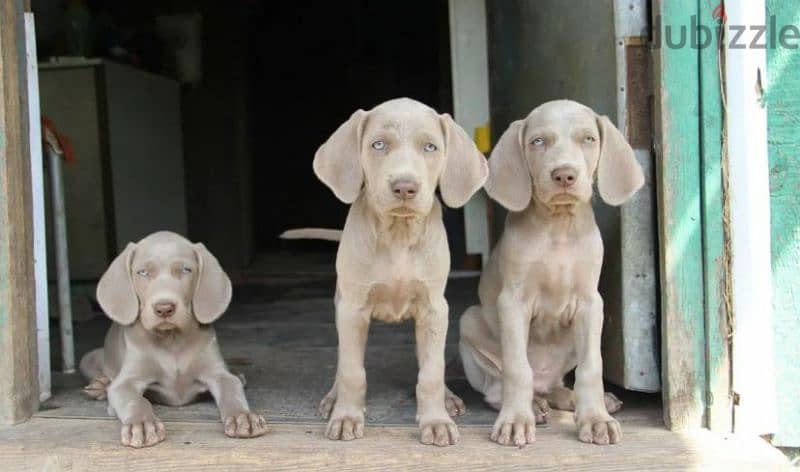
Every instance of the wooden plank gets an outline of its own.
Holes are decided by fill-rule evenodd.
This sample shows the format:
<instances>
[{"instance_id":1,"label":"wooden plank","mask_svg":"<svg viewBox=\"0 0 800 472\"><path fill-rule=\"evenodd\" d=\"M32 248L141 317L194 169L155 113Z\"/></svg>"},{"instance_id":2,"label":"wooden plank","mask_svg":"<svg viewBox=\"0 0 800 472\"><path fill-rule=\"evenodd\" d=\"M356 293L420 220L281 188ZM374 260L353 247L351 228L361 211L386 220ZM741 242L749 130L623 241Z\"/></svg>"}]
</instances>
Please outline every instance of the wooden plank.
<instances>
[{"instance_id":1,"label":"wooden plank","mask_svg":"<svg viewBox=\"0 0 800 472\"><path fill-rule=\"evenodd\" d=\"M38 405L38 384L35 318L32 209L29 133L23 11L26 3L20 0L0 0L0 424L21 422L30 417Z\"/></svg>"},{"instance_id":2,"label":"wooden plank","mask_svg":"<svg viewBox=\"0 0 800 472\"><path fill-rule=\"evenodd\" d=\"M680 42L680 30L688 41L689 16L697 13L697 0L654 0L653 6L655 34L660 38L654 52L654 72L656 96L656 169L660 243L662 354L662 376L665 422L672 430L703 427L706 374L701 213L699 87L698 52L685 44L681 47L673 47Z\"/></svg>"},{"instance_id":3,"label":"wooden plank","mask_svg":"<svg viewBox=\"0 0 800 472\"><path fill-rule=\"evenodd\" d=\"M708 397L706 406L707 426L714 431L732 432L733 408L731 390L731 328L729 322L729 261L725 246L726 237L723 182L723 113L720 78L720 55L725 53L714 46L700 49L700 85L701 119L700 136L702 168L702 226L705 312L707 379L706 386ZM718 4L718 0L700 0L700 11L706 13L699 16L700 25L707 28L714 38L721 32L720 25L710 14Z\"/></svg>"},{"instance_id":4,"label":"wooden plank","mask_svg":"<svg viewBox=\"0 0 800 472\"><path fill-rule=\"evenodd\" d=\"M796 93L800 86L800 50L777 47L767 50L769 85L767 96L768 109L768 135L771 189L771 209L773 305L777 391L778 427L773 443L785 447L800 447L800 375L800 345L797 341L797 334L800 330L800 318L797 313L800 302L800 202L798 195L800 184L800 167L796 164L800 153L800 122L800 96ZM768 19L774 14L775 22L769 27L778 32L788 25L798 25L798 9L796 0L767 0Z\"/></svg>"},{"instance_id":5,"label":"wooden plank","mask_svg":"<svg viewBox=\"0 0 800 472\"><path fill-rule=\"evenodd\" d=\"M26 470L231 470L238 466L253 470L370 470L379 471L402 470L525 470L578 471L665 470L780 470L787 467L787 459L760 438L724 437L705 431L686 434L672 433L659 426L634 424L626 429L623 443L613 446L584 445L575 439L573 415L557 412L551 426L537 428L537 443L524 448L500 447L488 439L489 427L460 427L461 441L456 446L441 448L419 444L416 427L367 427L364 439L348 442L330 441L323 437L324 424L272 424L272 431L263 437L245 440L225 438L218 423L166 423L167 438L164 443L145 450L134 450L120 446L117 420L60 420L36 418L23 425L0 430L0 451L4 471Z\"/></svg>"}]
</instances>

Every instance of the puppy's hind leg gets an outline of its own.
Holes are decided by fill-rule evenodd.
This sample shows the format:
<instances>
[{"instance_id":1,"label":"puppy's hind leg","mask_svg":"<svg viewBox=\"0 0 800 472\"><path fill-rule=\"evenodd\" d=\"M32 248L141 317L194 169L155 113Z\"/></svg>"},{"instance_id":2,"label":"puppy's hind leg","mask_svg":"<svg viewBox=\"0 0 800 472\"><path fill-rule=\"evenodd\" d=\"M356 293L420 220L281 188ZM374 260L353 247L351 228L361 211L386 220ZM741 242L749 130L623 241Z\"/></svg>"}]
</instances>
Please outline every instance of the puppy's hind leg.
<instances>
[{"instance_id":1,"label":"puppy's hind leg","mask_svg":"<svg viewBox=\"0 0 800 472\"><path fill-rule=\"evenodd\" d=\"M551 390L551 392L544 396L544 397L553 408L566 411L575 411L575 394L572 390L563 386L557 386ZM617 396L610 392L604 392L604 402L609 415L617 412L623 407L623 402Z\"/></svg>"},{"instance_id":2,"label":"puppy's hind leg","mask_svg":"<svg viewBox=\"0 0 800 472\"><path fill-rule=\"evenodd\" d=\"M465 404L461 398L454 393L445 385L445 406L448 412L451 417L460 416L466 412L466 408Z\"/></svg>"},{"instance_id":3,"label":"puppy's hind leg","mask_svg":"<svg viewBox=\"0 0 800 472\"><path fill-rule=\"evenodd\" d=\"M471 306L462 316L460 320L460 333L459 350L466 377L473 389L483 394L485 403L494 409L500 410L502 403L502 374L499 359L500 346L492 337L481 316L481 306Z\"/></svg>"},{"instance_id":4,"label":"puppy's hind leg","mask_svg":"<svg viewBox=\"0 0 800 472\"><path fill-rule=\"evenodd\" d=\"M335 380L332 387L326 395L322 399L319 403L317 410L317 414L323 418L328 419L333 408L336 402L337 394L337 386Z\"/></svg>"},{"instance_id":5,"label":"puppy's hind leg","mask_svg":"<svg viewBox=\"0 0 800 472\"><path fill-rule=\"evenodd\" d=\"M80 362L80 370L85 377L89 380L89 384L85 386L82 390L84 394L96 400L105 400L107 397L107 388L111 381L103 372L103 367L104 355L103 348L98 348L84 355Z\"/></svg>"}]
</instances>

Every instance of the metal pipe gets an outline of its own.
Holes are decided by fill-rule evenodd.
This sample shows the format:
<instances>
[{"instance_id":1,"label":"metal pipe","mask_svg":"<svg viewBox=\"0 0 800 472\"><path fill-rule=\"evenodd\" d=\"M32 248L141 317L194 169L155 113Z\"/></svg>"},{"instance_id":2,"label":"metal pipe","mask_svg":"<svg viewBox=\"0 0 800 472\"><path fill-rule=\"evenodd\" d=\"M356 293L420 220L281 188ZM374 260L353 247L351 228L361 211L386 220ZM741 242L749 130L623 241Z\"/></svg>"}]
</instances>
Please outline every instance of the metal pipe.
<instances>
[{"instance_id":1,"label":"metal pipe","mask_svg":"<svg viewBox=\"0 0 800 472\"><path fill-rule=\"evenodd\" d=\"M28 105L30 132L31 188L32 189L34 269L38 363L40 403L51 397L51 375L48 286L47 267L45 204L44 202L45 185L39 93L39 89L34 15L27 11L24 15L25 22L26 54L28 81Z\"/></svg>"},{"instance_id":2,"label":"metal pipe","mask_svg":"<svg viewBox=\"0 0 800 472\"><path fill-rule=\"evenodd\" d=\"M62 170L62 155L48 146L53 210L54 244L55 248L60 329L63 369L64 373L75 373L75 360L71 300L70 279L65 206Z\"/></svg>"}]
</instances>

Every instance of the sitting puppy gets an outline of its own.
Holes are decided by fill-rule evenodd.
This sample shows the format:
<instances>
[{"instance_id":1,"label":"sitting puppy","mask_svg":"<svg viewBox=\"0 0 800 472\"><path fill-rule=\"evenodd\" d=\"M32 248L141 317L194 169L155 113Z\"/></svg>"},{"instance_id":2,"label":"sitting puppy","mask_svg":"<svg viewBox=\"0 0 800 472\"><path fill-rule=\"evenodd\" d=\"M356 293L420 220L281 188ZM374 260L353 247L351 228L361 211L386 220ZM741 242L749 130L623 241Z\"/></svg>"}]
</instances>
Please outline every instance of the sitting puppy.
<instances>
[{"instance_id":1,"label":"sitting puppy","mask_svg":"<svg viewBox=\"0 0 800 472\"><path fill-rule=\"evenodd\" d=\"M244 394L242 380L228 371L221 355L211 323L227 309L232 293L231 282L213 255L201 243L193 244L175 233L163 231L149 235L137 243L130 243L115 259L99 281L97 295L100 306L114 322L106 336L103 348L95 349L84 356L80 364L81 371L92 383L84 390L96 399L108 398L109 408L122 422L121 444L137 448L151 446L165 439L165 426L155 415L151 404L143 394L160 403L176 406L188 404L200 393L210 392L218 404L226 435L233 437L253 437L263 435L268 428L264 418L251 412Z\"/></svg>"},{"instance_id":2,"label":"sitting puppy","mask_svg":"<svg viewBox=\"0 0 800 472\"><path fill-rule=\"evenodd\" d=\"M488 171L486 161L467 134L447 114L439 115L432 109L411 99L396 99L384 103L369 111L357 110L317 151L313 165L316 175L342 201L351 205L342 234L337 256L336 324L338 335L338 360L336 378L332 388L320 403L320 414L330 418L325 435L332 440L350 440L363 437L366 384L364 355L370 321L398 322L412 318L415 324L419 370L416 392L418 406L417 421L421 430L421 443L443 446L454 444L460 439L456 426L449 415L464 412L463 402L446 388L444 381L445 363L445 339L448 326L448 305L443 295L450 267L450 256L440 205L435 195L437 183L444 201L449 207L460 207L484 184Z\"/></svg>"},{"instance_id":3,"label":"sitting puppy","mask_svg":"<svg viewBox=\"0 0 800 472\"><path fill-rule=\"evenodd\" d=\"M619 423L609 415L622 405L612 394L604 394L600 345L603 320L603 301L597 290L603 255L603 245L591 204L593 177L596 173L599 194L607 204L620 205L642 186L645 178L630 146L608 118L597 116L591 109L571 101L553 101L534 109L526 119L513 122L501 137L489 160L490 175L485 188L491 197L510 210L503 233L478 284L481 305L470 307L460 320L460 352L469 383L484 395L486 403L500 410L490 438L503 445L521 446L535 441L535 409L540 409L539 417L542 421L549 404L557 409L574 410L579 440L599 444L617 443L622 438ZM563 376L576 368L574 392L564 387Z\"/></svg>"}]
</instances>

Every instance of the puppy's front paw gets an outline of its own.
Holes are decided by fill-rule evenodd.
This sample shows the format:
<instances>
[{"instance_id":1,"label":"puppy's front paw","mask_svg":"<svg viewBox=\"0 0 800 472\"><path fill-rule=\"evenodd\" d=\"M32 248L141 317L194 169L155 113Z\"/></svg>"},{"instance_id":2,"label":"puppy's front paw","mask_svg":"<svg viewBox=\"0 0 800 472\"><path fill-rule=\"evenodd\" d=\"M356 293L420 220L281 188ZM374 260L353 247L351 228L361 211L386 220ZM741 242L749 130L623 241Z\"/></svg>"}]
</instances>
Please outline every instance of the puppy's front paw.
<instances>
[{"instance_id":1,"label":"puppy's front paw","mask_svg":"<svg viewBox=\"0 0 800 472\"><path fill-rule=\"evenodd\" d=\"M243 412L239 414L227 417L223 420L224 428L224 432L226 436L234 438L251 438L263 435L269 431L269 427L263 416L248 412Z\"/></svg>"},{"instance_id":2,"label":"puppy's front paw","mask_svg":"<svg viewBox=\"0 0 800 472\"><path fill-rule=\"evenodd\" d=\"M601 414L589 415L585 417L578 416L576 421L578 438L581 442L590 443L601 445L615 444L621 441L622 437L621 428L619 422L608 414L600 413Z\"/></svg>"},{"instance_id":3,"label":"puppy's front paw","mask_svg":"<svg viewBox=\"0 0 800 472\"><path fill-rule=\"evenodd\" d=\"M456 425L449 417L444 418L439 418L420 422L420 432L421 430L420 443L428 445L434 445L442 447L457 444L460 438L460 434Z\"/></svg>"},{"instance_id":4,"label":"puppy's front paw","mask_svg":"<svg viewBox=\"0 0 800 472\"><path fill-rule=\"evenodd\" d=\"M493 427L490 438L499 444L507 446L514 446L521 447L535 442L536 418L532 411L521 411L503 408L501 411Z\"/></svg>"},{"instance_id":5,"label":"puppy's front paw","mask_svg":"<svg viewBox=\"0 0 800 472\"><path fill-rule=\"evenodd\" d=\"M363 437L364 429L364 414L354 409L349 411L344 409L335 408L327 425L325 434L328 439L348 441L355 439L359 439Z\"/></svg>"},{"instance_id":6,"label":"puppy's front paw","mask_svg":"<svg viewBox=\"0 0 800 472\"><path fill-rule=\"evenodd\" d=\"M153 417L138 421L134 421L129 424L123 424L121 430L121 444L125 446L136 448L148 447L153 446L163 441L166 437L165 426L159 419Z\"/></svg>"}]
</instances>

